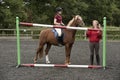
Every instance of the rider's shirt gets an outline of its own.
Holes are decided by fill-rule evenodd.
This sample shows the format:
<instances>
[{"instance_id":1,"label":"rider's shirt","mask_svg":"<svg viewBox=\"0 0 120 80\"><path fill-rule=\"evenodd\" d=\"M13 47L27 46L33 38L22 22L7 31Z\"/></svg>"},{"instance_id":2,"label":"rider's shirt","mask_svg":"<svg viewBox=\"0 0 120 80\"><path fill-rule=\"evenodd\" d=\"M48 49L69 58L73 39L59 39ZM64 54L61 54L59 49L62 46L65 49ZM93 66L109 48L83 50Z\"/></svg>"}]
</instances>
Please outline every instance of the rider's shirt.
<instances>
[{"instance_id":1,"label":"rider's shirt","mask_svg":"<svg viewBox=\"0 0 120 80\"><path fill-rule=\"evenodd\" d=\"M86 34L89 39L90 42L99 42L102 37L102 31L100 30L93 30L95 29L91 30L88 29L87 33Z\"/></svg>"},{"instance_id":2,"label":"rider's shirt","mask_svg":"<svg viewBox=\"0 0 120 80\"><path fill-rule=\"evenodd\" d=\"M62 23L62 16L60 14L56 14L54 17L54 20L55 18L57 23Z\"/></svg>"}]
</instances>

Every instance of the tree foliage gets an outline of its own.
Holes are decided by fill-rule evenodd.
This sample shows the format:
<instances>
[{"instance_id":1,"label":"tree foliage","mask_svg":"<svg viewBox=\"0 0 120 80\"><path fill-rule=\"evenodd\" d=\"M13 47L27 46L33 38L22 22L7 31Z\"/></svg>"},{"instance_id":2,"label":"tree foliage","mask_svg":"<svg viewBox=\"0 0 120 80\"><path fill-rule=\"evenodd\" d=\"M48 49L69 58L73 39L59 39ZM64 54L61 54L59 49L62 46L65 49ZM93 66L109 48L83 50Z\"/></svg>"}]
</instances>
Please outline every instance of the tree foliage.
<instances>
[{"instance_id":1,"label":"tree foliage","mask_svg":"<svg viewBox=\"0 0 120 80\"><path fill-rule=\"evenodd\" d=\"M70 19L75 15L77 14L82 16L86 24L87 25L91 25L92 20L96 19L100 21L102 24L103 17L105 16L107 17L107 21L108 25L120 26L120 7L120 0L0 0L0 28L15 28L15 17L18 16L19 16L21 21L32 22L38 23L53 24L53 20L55 12L55 8L59 6L61 6L63 9L63 21L66 25Z\"/></svg>"},{"instance_id":2,"label":"tree foliage","mask_svg":"<svg viewBox=\"0 0 120 80\"><path fill-rule=\"evenodd\" d=\"M1 0L0 5L0 28L15 28L15 17L18 16L23 19L25 19L26 15L26 12L24 10L23 0L18 0L20 1L16 0Z\"/></svg>"}]
</instances>

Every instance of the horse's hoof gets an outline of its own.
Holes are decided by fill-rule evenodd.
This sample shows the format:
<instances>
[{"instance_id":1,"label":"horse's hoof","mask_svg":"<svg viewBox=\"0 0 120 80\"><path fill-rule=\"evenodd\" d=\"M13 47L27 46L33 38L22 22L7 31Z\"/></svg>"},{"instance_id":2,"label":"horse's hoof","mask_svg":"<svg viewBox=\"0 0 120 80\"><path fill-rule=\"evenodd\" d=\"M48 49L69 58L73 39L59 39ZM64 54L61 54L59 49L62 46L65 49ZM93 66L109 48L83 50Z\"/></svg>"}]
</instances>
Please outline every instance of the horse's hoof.
<instances>
[{"instance_id":1,"label":"horse's hoof","mask_svg":"<svg viewBox=\"0 0 120 80\"><path fill-rule=\"evenodd\" d=\"M50 62L51 61L46 61L46 64L49 64Z\"/></svg>"},{"instance_id":2,"label":"horse's hoof","mask_svg":"<svg viewBox=\"0 0 120 80\"><path fill-rule=\"evenodd\" d=\"M70 65L72 63L70 62L66 63L64 64L66 65Z\"/></svg>"},{"instance_id":3,"label":"horse's hoof","mask_svg":"<svg viewBox=\"0 0 120 80\"><path fill-rule=\"evenodd\" d=\"M36 61L34 61L34 64L38 62Z\"/></svg>"}]
</instances>

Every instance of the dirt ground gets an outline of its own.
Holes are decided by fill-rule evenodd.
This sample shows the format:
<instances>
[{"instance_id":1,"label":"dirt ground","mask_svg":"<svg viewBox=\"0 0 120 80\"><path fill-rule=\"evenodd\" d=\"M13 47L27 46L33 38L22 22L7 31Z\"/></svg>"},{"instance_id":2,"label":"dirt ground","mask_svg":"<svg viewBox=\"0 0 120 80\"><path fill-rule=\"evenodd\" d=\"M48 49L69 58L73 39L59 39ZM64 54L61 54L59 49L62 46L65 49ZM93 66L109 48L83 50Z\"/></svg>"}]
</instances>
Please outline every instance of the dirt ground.
<instances>
[{"instance_id":1,"label":"dirt ground","mask_svg":"<svg viewBox=\"0 0 120 80\"><path fill-rule=\"evenodd\" d=\"M24 67L16 68L17 62L17 55L16 40L14 39L0 39L0 80L120 80L120 42L107 42L107 66L108 68L104 70L105 69L92 69L84 68L86 69L80 68L55 68L33 67ZM90 63L89 58L89 50L88 41L76 41L72 49L71 56L71 63L74 64L87 65ZM24 39L25 40L21 40L21 63L33 63L33 58L35 55L36 50L38 46L38 40L34 40ZM64 47L60 47L52 46L52 47L49 53L50 60L52 64L63 64L65 59L65 56ZM102 42L100 47L101 65L102 63ZM38 63L45 63L45 56L40 60L40 58ZM96 65L96 62L95 63Z\"/></svg>"}]
</instances>

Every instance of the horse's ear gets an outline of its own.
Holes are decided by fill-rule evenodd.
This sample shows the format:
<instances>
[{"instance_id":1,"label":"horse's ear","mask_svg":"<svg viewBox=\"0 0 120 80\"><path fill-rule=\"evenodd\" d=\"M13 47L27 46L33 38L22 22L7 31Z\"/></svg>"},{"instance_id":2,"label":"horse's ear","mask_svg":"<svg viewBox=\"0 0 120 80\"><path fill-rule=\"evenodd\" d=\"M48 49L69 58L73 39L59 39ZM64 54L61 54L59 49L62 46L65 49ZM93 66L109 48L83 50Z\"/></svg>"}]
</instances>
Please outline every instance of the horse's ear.
<instances>
[{"instance_id":1,"label":"horse's ear","mask_svg":"<svg viewBox=\"0 0 120 80\"><path fill-rule=\"evenodd\" d=\"M74 18L76 21L78 19L78 15L75 15Z\"/></svg>"}]
</instances>

